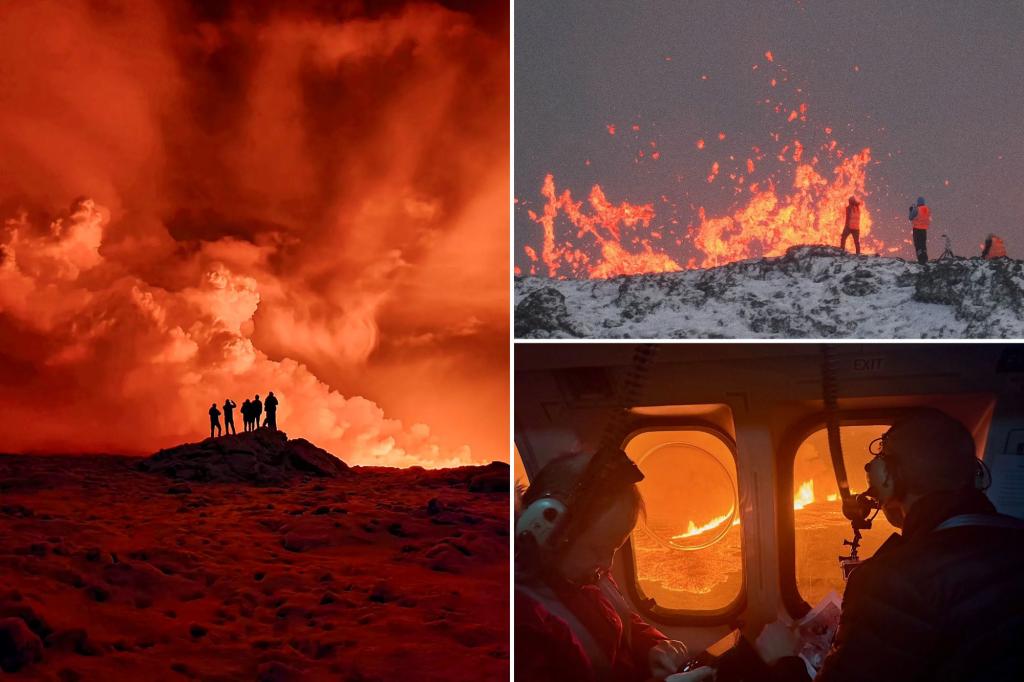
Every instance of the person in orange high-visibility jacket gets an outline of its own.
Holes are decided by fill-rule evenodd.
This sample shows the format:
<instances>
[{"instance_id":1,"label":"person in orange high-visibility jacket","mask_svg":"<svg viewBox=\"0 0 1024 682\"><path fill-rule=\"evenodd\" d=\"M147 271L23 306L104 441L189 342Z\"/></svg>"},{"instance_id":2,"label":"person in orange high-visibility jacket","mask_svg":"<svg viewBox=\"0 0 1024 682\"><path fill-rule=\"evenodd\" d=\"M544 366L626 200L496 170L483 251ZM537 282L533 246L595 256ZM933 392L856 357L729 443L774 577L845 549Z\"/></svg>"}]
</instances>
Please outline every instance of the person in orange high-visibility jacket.
<instances>
[{"instance_id":1,"label":"person in orange high-visibility jacket","mask_svg":"<svg viewBox=\"0 0 1024 682\"><path fill-rule=\"evenodd\" d=\"M912 225L913 241L917 257L919 263L925 263L928 261L927 250L927 230L930 224L930 210L923 197L918 197L916 204L910 207L909 218Z\"/></svg>"},{"instance_id":2,"label":"person in orange high-visibility jacket","mask_svg":"<svg viewBox=\"0 0 1024 682\"><path fill-rule=\"evenodd\" d=\"M851 196L846 209L846 215L844 229L841 236L841 249L845 251L845 244L848 236L852 236L857 255L860 255L860 245L859 241L860 227L860 210L861 204L855 197Z\"/></svg>"},{"instance_id":3,"label":"person in orange high-visibility jacket","mask_svg":"<svg viewBox=\"0 0 1024 682\"><path fill-rule=\"evenodd\" d=\"M985 242L982 254L982 258L987 259L993 259L1007 256L1006 250L1003 240L999 237L993 234L989 234Z\"/></svg>"}]
</instances>

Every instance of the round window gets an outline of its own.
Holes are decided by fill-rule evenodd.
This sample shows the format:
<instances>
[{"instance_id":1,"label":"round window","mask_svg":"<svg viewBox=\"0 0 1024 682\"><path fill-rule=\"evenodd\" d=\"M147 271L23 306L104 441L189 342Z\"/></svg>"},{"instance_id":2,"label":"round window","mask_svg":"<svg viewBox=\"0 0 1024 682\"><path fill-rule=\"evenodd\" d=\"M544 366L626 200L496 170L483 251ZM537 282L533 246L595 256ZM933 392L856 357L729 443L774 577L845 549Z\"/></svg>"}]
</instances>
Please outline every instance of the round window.
<instances>
[{"instance_id":1,"label":"round window","mask_svg":"<svg viewBox=\"0 0 1024 682\"><path fill-rule=\"evenodd\" d=\"M635 459L646 477L639 485L647 511L642 523L644 530L661 545L675 550L690 551L704 549L721 541L733 525L738 525L737 494L734 478L723 462L709 451L696 445L676 440L659 443L641 451Z\"/></svg>"}]
</instances>

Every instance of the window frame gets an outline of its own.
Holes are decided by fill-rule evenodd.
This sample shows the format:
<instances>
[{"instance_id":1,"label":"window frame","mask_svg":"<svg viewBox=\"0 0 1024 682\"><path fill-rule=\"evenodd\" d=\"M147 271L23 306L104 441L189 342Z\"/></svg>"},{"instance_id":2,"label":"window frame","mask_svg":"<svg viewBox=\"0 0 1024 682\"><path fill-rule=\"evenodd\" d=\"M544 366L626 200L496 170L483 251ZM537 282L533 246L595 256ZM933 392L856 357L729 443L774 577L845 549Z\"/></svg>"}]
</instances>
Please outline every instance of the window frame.
<instances>
[{"instance_id":1,"label":"window frame","mask_svg":"<svg viewBox=\"0 0 1024 682\"><path fill-rule=\"evenodd\" d=\"M667 608L658 604L653 597L646 597L639 583L636 557L631 534L618 553L622 557L618 561L625 574L625 591L643 617L649 621L672 626L707 626L733 623L747 606L746 583L746 549L741 537L740 545L741 559L741 579L739 592L730 603L718 609L691 610ZM737 474L737 494L739 490L739 469L735 439L718 426L701 420L689 420L670 416L666 417L646 417L633 421L629 433L622 439L622 449L636 436L653 431L701 431L716 437L725 445L732 457Z\"/></svg>"},{"instance_id":2,"label":"window frame","mask_svg":"<svg viewBox=\"0 0 1024 682\"><path fill-rule=\"evenodd\" d=\"M795 534L795 518L792 504L777 504L777 534L779 565L779 584L782 600L787 612L795 619L800 619L813 608L800 594L796 579ZM828 415L824 411L815 413L800 421L786 432L780 443L776 474L776 500L792 500L795 457L800 446L814 433L827 428ZM837 411L840 428L847 426L868 426L891 425L901 416L913 411L913 407L876 409L842 409Z\"/></svg>"}]
</instances>

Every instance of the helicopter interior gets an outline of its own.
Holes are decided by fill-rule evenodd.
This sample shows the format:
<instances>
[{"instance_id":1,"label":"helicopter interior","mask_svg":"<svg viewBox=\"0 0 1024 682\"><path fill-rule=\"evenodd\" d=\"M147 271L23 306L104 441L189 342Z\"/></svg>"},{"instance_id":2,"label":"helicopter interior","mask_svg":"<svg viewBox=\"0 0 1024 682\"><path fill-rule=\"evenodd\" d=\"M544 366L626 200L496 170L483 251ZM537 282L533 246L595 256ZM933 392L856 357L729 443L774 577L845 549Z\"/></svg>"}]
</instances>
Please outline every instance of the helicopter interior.
<instances>
[{"instance_id":1,"label":"helicopter interior","mask_svg":"<svg viewBox=\"0 0 1024 682\"><path fill-rule=\"evenodd\" d=\"M594 449L607 437L609 423L616 424L614 439L645 474L639 486L647 510L614 561L613 575L632 607L669 636L684 641L692 651L704 649L734 631L753 632L784 614L797 620L833 591L841 597L845 583L840 558L868 557L896 530L877 514L854 548L852 523L843 513L841 490L826 427L831 416L838 425L841 456L853 495L867 490L865 464L872 458L871 445L901 415L916 407L936 407L961 421L974 435L978 457L985 463L987 495L1001 512L1024 518L1024 346L1009 344L714 344L547 344L518 344L515 349L515 478L523 486L551 459L567 452ZM645 360L637 362L638 348L646 348Z\"/></svg>"}]
</instances>

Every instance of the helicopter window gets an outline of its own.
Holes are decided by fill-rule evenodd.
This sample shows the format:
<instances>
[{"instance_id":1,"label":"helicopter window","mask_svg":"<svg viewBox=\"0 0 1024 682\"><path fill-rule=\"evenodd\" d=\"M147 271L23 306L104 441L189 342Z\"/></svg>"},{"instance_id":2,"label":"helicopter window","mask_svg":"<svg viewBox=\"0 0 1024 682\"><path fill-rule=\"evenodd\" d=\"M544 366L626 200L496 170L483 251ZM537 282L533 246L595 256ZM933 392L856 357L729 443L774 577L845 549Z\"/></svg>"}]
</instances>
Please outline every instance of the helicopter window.
<instances>
[{"instance_id":1,"label":"helicopter window","mask_svg":"<svg viewBox=\"0 0 1024 682\"><path fill-rule=\"evenodd\" d=\"M809 435L798 448L795 456L793 474L793 502L795 574L799 595L812 606L833 589L842 596L845 586L838 560L839 555L849 555L849 547L843 544L843 540L853 538L850 522L844 517L829 449L826 428ZM868 450L869 444L888 429L890 425L846 425L839 428L845 467L853 494L864 492L868 486L864 466L872 457ZM862 559L870 557L895 530L880 513L874 520L872 529L864 531L858 553Z\"/></svg>"},{"instance_id":2,"label":"helicopter window","mask_svg":"<svg viewBox=\"0 0 1024 682\"><path fill-rule=\"evenodd\" d=\"M737 492L736 464L732 450L725 440L711 432L695 429L641 431L626 444L625 450L646 475L638 485L647 511L631 537L637 585L643 598L652 598L657 606L670 610L696 612L724 610L739 597L743 582Z\"/></svg>"}]
</instances>

